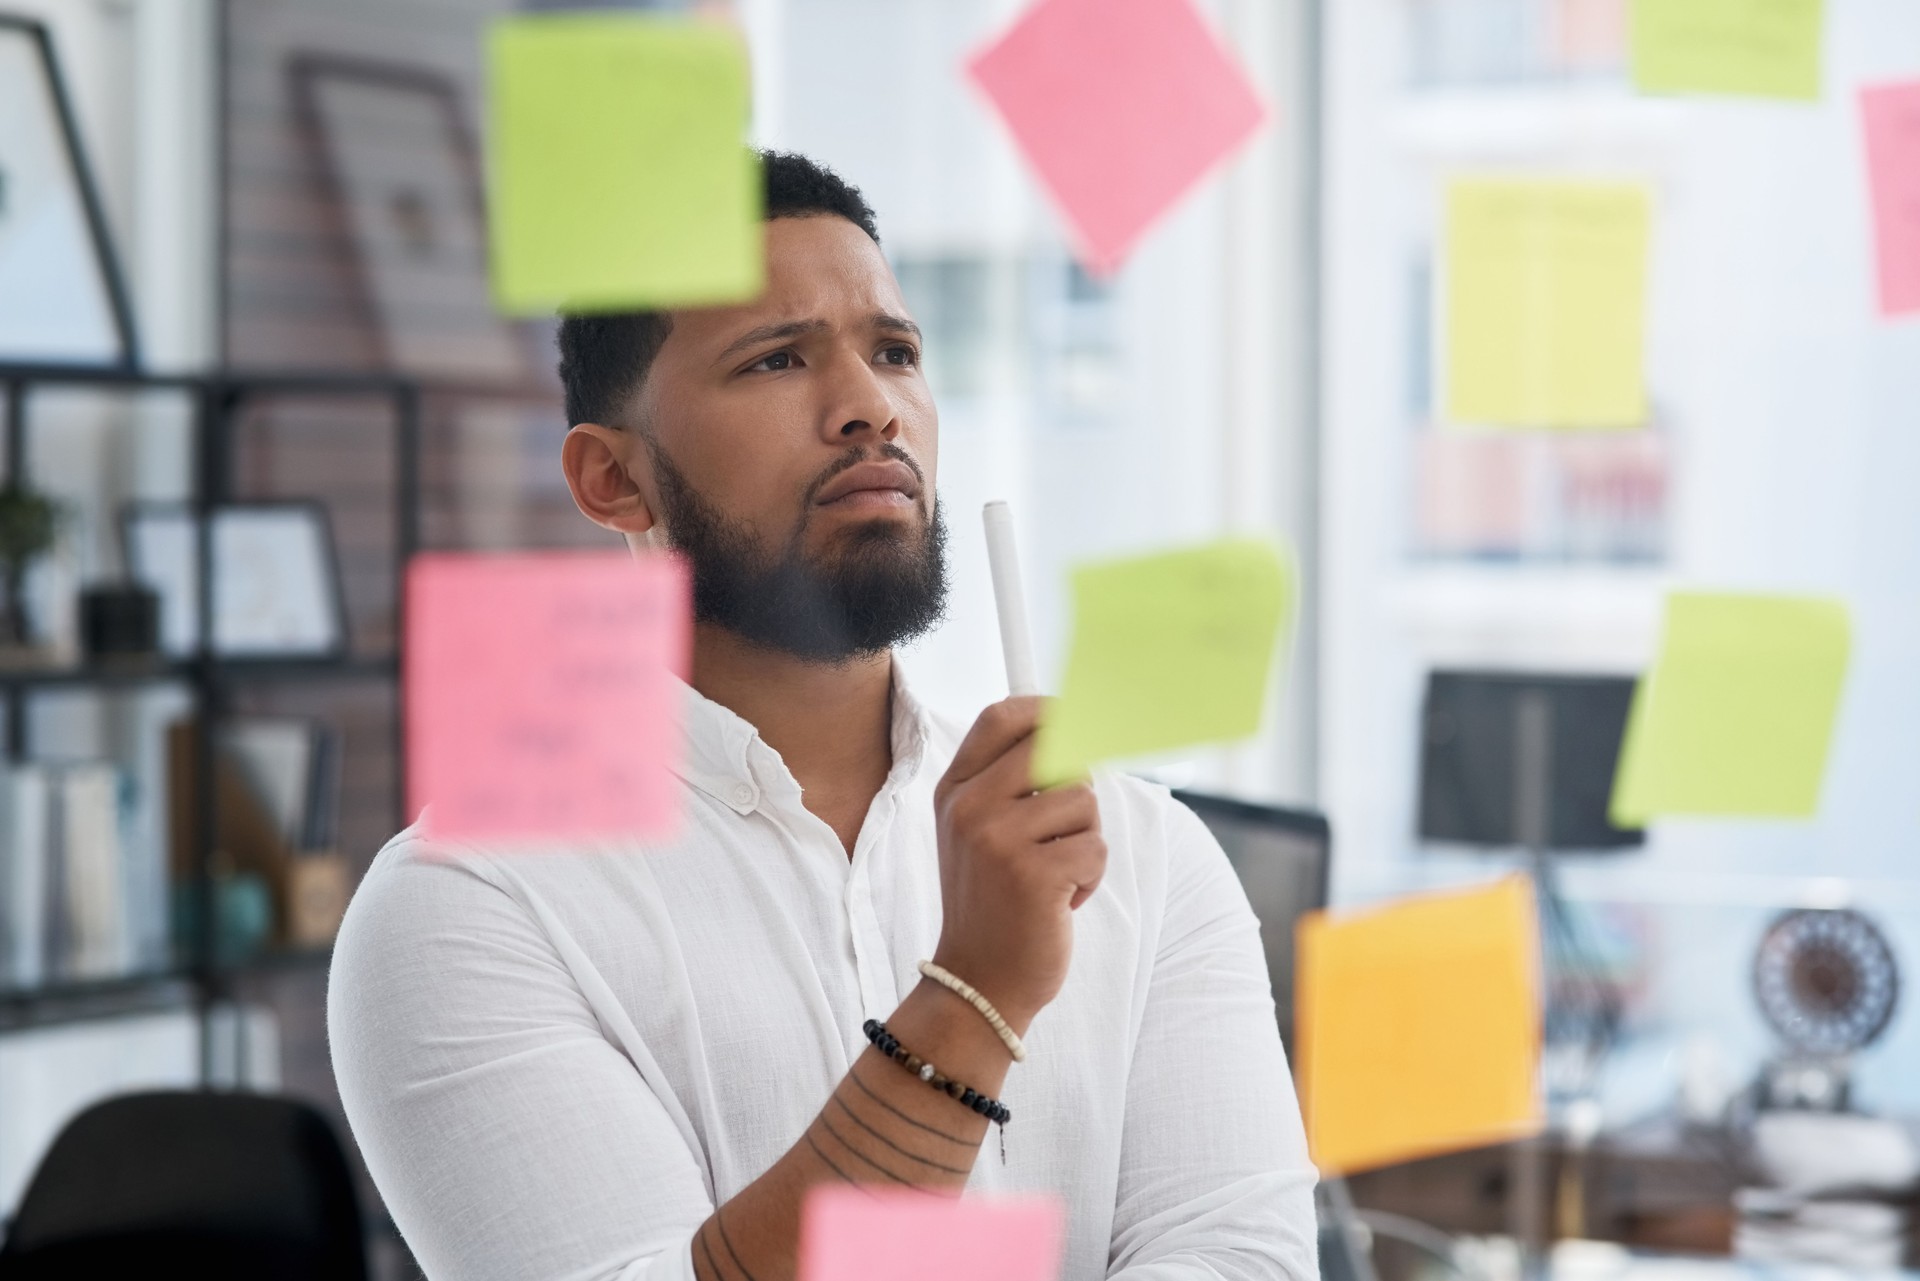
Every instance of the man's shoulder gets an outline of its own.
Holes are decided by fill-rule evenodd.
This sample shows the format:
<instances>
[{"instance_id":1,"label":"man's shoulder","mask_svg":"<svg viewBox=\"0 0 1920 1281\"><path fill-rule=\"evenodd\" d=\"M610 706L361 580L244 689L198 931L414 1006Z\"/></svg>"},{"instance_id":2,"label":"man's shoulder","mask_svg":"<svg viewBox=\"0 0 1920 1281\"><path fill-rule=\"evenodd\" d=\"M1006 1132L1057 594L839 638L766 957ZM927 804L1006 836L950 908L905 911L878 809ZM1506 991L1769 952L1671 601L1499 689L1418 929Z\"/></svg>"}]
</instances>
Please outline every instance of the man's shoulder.
<instances>
[{"instance_id":1,"label":"man's shoulder","mask_svg":"<svg viewBox=\"0 0 1920 1281\"><path fill-rule=\"evenodd\" d=\"M421 880L432 881L449 872L466 874L490 882L489 870L492 861L487 852L476 846L429 835L423 817L394 835L375 855L360 883L359 892L405 893L409 885Z\"/></svg>"},{"instance_id":2,"label":"man's shoulder","mask_svg":"<svg viewBox=\"0 0 1920 1281\"><path fill-rule=\"evenodd\" d=\"M1114 771L1096 771L1095 786L1100 802L1103 829L1108 835L1110 847L1124 842L1136 859L1145 859L1162 866L1178 859L1217 850L1216 842L1200 819L1163 784L1132 774Z\"/></svg>"}]
</instances>

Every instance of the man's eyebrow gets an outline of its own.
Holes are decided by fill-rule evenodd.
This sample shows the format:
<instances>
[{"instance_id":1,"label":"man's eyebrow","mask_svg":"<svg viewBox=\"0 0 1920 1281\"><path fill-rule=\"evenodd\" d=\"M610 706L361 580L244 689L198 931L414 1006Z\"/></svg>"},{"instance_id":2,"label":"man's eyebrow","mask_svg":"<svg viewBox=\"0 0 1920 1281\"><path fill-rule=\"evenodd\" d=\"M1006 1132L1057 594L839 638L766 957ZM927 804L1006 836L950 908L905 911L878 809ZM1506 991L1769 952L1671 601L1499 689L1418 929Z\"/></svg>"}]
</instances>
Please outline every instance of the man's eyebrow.
<instances>
[{"instance_id":1,"label":"man's eyebrow","mask_svg":"<svg viewBox=\"0 0 1920 1281\"><path fill-rule=\"evenodd\" d=\"M812 319L772 323L754 328L742 335L720 352L716 358L716 363L746 349L771 341L793 338L808 334L823 332L831 328L824 319Z\"/></svg>"},{"instance_id":2,"label":"man's eyebrow","mask_svg":"<svg viewBox=\"0 0 1920 1281\"><path fill-rule=\"evenodd\" d=\"M921 328L912 320L887 313L882 312L873 314L869 322L876 328L909 334L917 340L922 338Z\"/></svg>"}]
</instances>

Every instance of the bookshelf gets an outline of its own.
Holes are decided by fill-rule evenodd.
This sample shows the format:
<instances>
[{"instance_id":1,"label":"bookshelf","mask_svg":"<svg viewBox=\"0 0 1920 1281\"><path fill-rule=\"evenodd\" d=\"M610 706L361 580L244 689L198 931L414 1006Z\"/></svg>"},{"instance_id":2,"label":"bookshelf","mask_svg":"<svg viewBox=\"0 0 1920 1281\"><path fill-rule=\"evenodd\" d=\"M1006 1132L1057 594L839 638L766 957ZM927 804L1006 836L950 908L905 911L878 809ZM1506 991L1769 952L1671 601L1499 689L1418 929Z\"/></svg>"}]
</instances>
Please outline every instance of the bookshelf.
<instances>
[{"instance_id":1,"label":"bookshelf","mask_svg":"<svg viewBox=\"0 0 1920 1281\"><path fill-rule=\"evenodd\" d=\"M271 373L146 374L130 368L84 368L0 363L0 441L9 478L28 478L31 392L52 389L100 391L134 397L162 393L186 397L192 419L190 480L186 504L195 519L197 649L182 658L159 658L136 666L79 664L0 671L0 703L6 711L8 761L30 760L28 703L39 693L77 691L132 692L165 686L185 691L191 719L203 727L218 727L233 711L236 695L251 687L399 680L398 652L361 653L349 642L340 657L282 659L226 658L212 651L213 581L208 513L241 497L233 474L234 430L243 409L264 399L288 397L374 401L390 409L393 631L398 637L404 602L404 567L421 543L421 390L411 379L381 374ZM238 958L224 954L215 904L216 851L220 844L216 733L193 735L191 862L180 879L191 907L184 932L168 926L167 962L124 973L0 988L0 1032L167 1009L193 1009L200 1029L200 1076L207 1082L215 1059L213 1008L236 997L236 985L248 977L276 971L324 968L331 956L329 946L285 946ZM404 769L398 696L393 720L395 769ZM399 830L404 780L397 780L391 830ZM164 849L146 853L165 868ZM148 835L167 842L164 824Z\"/></svg>"}]
</instances>

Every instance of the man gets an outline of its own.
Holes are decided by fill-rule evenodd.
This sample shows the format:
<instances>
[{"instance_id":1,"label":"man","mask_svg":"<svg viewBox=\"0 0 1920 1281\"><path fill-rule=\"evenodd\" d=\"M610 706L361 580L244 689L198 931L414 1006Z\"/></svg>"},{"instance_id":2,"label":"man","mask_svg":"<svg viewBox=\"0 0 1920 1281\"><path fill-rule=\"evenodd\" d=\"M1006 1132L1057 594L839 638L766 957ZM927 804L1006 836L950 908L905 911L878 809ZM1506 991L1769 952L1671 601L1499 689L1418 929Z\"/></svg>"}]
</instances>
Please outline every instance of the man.
<instances>
[{"instance_id":1,"label":"man","mask_svg":"<svg viewBox=\"0 0 1920 1281\"><path fill-rule=\"evenodd\" d=\"M686 1278L773 1281L794 1276L801 1206L814 1187L1047 1192L1065 1200L1067 1278L1307 1278L1317 1275L1309 1166L1253 917L1220 849L1164 790L1122 777L1034 792L1027 780L1039 699L1011 699L986 709L963 736L912 700L889 651L938 621L945 595L944 529L935 497L937 422L911 321L860 193L800 156L765 155L767 287L748 305L564 321L560 341L570 420L563 465L581 512L635 546L665 542L693 566L696 620L680 836L671 842L515 853L428 848L406 832L381 853L355 898L335 951L328 1019L343 1102L375 1182L431 1278ZM925 957L972 989L973 1001L919 970Z\"/></svg>"}]
</instances>

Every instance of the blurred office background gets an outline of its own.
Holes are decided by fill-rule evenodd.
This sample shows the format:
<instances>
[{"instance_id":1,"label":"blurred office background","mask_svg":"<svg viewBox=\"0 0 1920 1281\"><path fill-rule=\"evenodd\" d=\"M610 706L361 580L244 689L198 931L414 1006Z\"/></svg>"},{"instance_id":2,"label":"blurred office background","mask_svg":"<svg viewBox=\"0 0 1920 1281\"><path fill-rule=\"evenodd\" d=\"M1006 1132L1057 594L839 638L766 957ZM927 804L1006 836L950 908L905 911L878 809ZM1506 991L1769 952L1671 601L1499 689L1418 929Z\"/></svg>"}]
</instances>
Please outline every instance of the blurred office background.
<instances>
[{"instance_id":1,"label":"blurred office background","mask_svg":"<svg viewBox=\"0 0 1920 1281\"><path fill-rule=\"evenodd\" d=\"M1203 5L1275 111L1270 125L1104 281L1084 273L1000 125L956 72L961 59L1019 13L1019 0L740 0L685 6L738 21L754 56L756 141L824 159L865 190L927 345L942 418L941 494L955 531L951 619L906 658L911 677L933 704L964 718L1003 691L990 594L972 513L989 497L1015 505L1043 664L1066 643L1061 577L1076 560L1239 530L1275 535L1298 556L1302 610L1265 733L1253 744L1161 765L1168 782L1328 813L1336 903L1480 879L1520 863L1519 851L1423 839L1417 814L1430 673L1455 670L1631 677L1652 660L1665 592L1678 587L1831 595L1851 609L1855 648L1819 813L1811 822L1657 822L1638 846L1558 857L1562 889L1583 923L1590 974L1622 1016L1581 1082L1582 1134L1638 1136L1579 1219L1590 1235L1710 1254L1730 1247L1734 1174L1687 1127L1718 1124L1779 1049L1751 994L1755 947L1777 914L1798 906L1862 908L1905 966L1920 955L1920 501L1920 325L1877 316L1856 88L1920 75L1920 7L1907 0L1831 0L1818 103L1640 98L1626 79L1626 0L1215 0ZM338 654L221 678L219 710L261 724L305 723L335 762L315 825L349 885L397 825L395 574L410 535L433 549L607 545L573 510L556 465L563 423L547 325L497 320L487 302L480 223L480 29L512 5L481 0L0 0L50 31L123 273L146 370L400 378L417 391L418 469L394 450L404 411L385 385L256 388L233 406L212 461L191 391L34 385L12 398L23 466L69 513L27 592L50 646L77 656L76 590L127 574L126 505L184 501L211 465L235 499L321 501L336 551L345 621ZM113 763L126 819L128 941L106 961L0 991L0 1217L10 1212L52 1135L81 1106L117 1090L208 1082L291 1092L337 1115L324 1044L325 925L300 936L280 904L207 983L182 969L166 869L180 858L167 799L179 785L170 732L190 710L201 674L171 669L137 681L24 680L6 705L24 758ZM1654 192L1646 428L1590 433L1462 430L1441 424L1436 399L1436 234L1445 182L1485 172L1639 178ZM1382 1171L1354 1182L1357 1197L1466 1235L1506 1232L1518 1166L1494 1156ZM1849 1064L1852 1107L1880 1117L1920 1117L1920 1020L1903 1000L1881 1038ZM369 1191L380 1269L410 1275Z\"/></svg>"}]
</instances>

